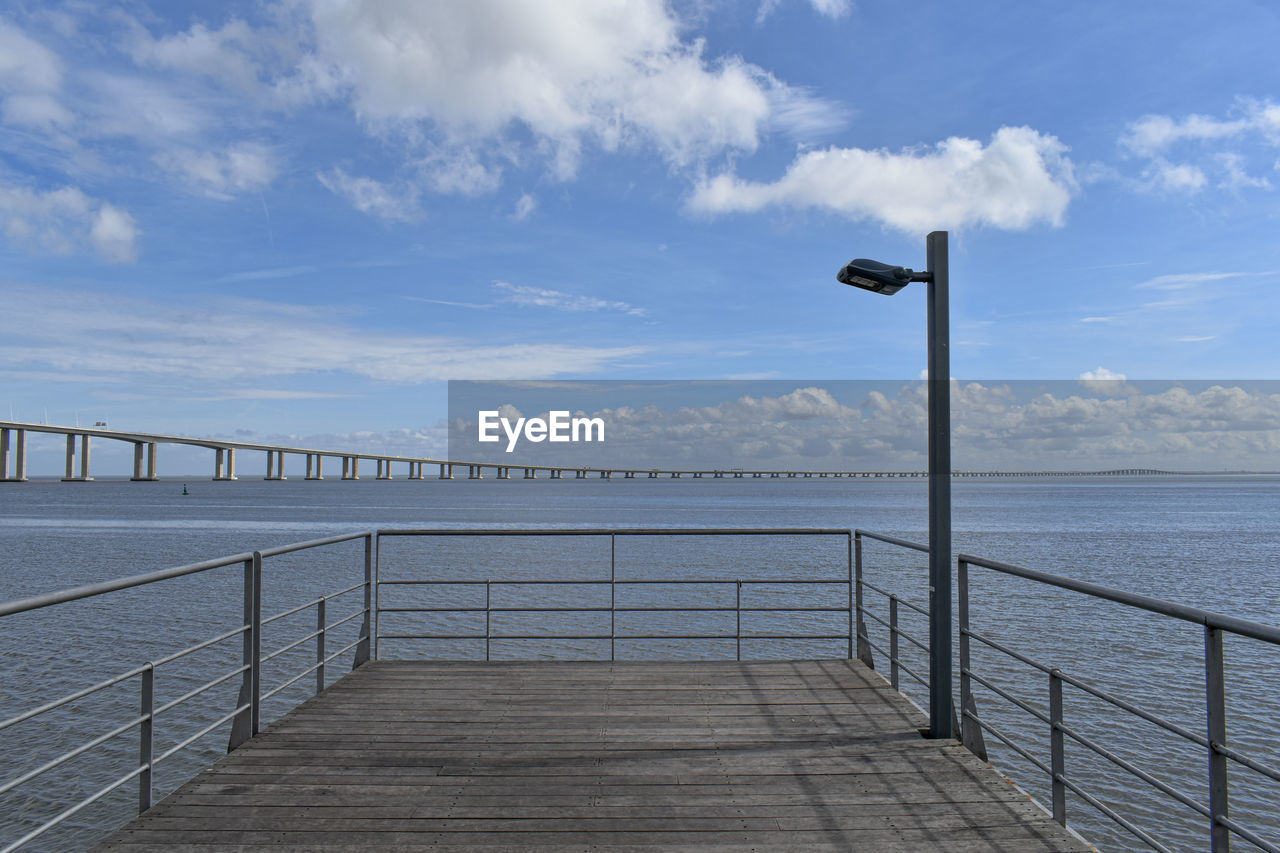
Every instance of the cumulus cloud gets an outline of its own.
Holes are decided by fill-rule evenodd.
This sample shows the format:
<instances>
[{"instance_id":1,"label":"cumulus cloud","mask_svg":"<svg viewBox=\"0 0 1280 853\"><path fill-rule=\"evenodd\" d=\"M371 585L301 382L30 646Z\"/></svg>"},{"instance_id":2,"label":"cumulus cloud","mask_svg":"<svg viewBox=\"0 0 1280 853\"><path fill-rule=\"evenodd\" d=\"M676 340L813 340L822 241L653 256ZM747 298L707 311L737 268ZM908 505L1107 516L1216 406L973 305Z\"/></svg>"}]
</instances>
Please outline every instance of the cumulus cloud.
<instances>
[{"instance_id":1,"label":"cumulus cloud","mask_svg":"<svg viewBox=\"0 0 1280 853\"><path fill-rule=\"evenodd\" d=\"M45 251L57 254L68 254L90 246L108 262L129 262L136 259L136 245L140 232L132 215L110 204L90 197L78 188L68 187L44 192L30 188L0 185L0 227L7 238L18 248L28 251Z\"/></svg>"},{"instance_id":2,"label":"cumulus cloud","mask_svg":"<svg viewBox=\"0 0 1280 853\"><path fill-rule=\"evenodd\" d=\"M1179 117L1156 114L1147 115L1129 124L1119 140L1122 149L1145 162L1138 184L1147 189L1169 192L1195 193L1205 188L1210 182L1210 174L1218 175L1218 187L1233 190L1251 188L1270 189L1267 178L1250 175L1247 170L1249 160L1241 150L1222 150L1224 145L1243 146L1261 144L1265 150L1280 146L1280 105L1267 100L1239 98L1226 118L1195 114ZM1181 162L1174 162L1170 155L1176 150L1182 153Z\"/></svg>"},{"instance_id":3,"label":"cumulus cloud","mask_svg":"<svg viewBox=\"0 0 1280 853\"><path fill-rule=\"evenodd\" d=\"M700 183L688 203L690 210L702 213L751 212L772 206L829 210L856 220L869 219L909 232L980 225L1019 230L1041 223L1061 225L1076 185L1066 147L1057 139L1026 127L1003 127L985 147L975 139L952 137L929 149L913 149L897 152L835 147L801 153L780 180L770 183L746 181L728 172Z\"/></svg>"},{"instance_id":4,"label":"cumulus cloud","mask_svg":"<svg viewBox=\"0 0 1280 853\"><path fill-rule=\"evenodd\" d=\"M279 379L337 372L388 383L413 384L462 376L502 378L592 373L646 351L639 346L593 346L564 343L487 343L440 336L375 334L330 316L324 309L264 301L223 299L207 303L185 301L182 306L76 291L14 286L3 293L12 331L0 343L0 361L14 369L59 371L108 379L123 377L140 388L150 382L192 384L208 390Z\"/></svg>"},{"instance_id":5,"label":"cumulus cloud","mask_svg":"<svg viewBox=\"0 0 1280 853\"><path fill-rule=\"evenodd\" d=\"M53 52L14 26L0 18L0 115L7 124L51 130L72 123L72 114L60 101L59 96L63 75L62 63Z\"/></svg>"},{"instance_id":6,"label":"cumulus cloud","mask_svg":"<svg viewBox=\"0 0 1280 853\"><path fill-rule=\"evenodd\" d=\"M618 4L576 0L546 4L511 4L488 0L457 4L400 2L306 4L315 46L301 57L297 74L278 85L296 97L344 98L369 130L413 142L426 138L445 152L469 151L491 170L504 159L543 156L552 175L563 180L575 175L585 148L654 150L675 168L685 167L726 151L754 151L777 103L784 104L799 123L809 121L802 106L814 99L737 56L709 57L703 41L682 39L680 21L667 4L654 0ZM454 161L445 156L435 168L445 168ZM532 136L532 146L516 142Z\"/></svg>"},{"instance_id":7,"label":"cumulus cloud","mask_svg":"<svg viewBox=\"0 0 1280 853\"><path fill-rule=\"evenodd\" d=\"M570 294L565 292L526 285L517 285L502 281L494 281L494 287L502 292L502 301L532 307L541 307L573 312L588 311L618 311L632 316L643 317L646 313L645 309L637 307L623 301L605 300L590 296Z\"/></svg>"},{"instance_id":8,"label":"cumulus cloud","mask_svg":"<svg viewBox=\"0 0 1280 853\"><path fill-rule=\"evenodd\" d=\"M169 150L156 155L153 160L165 170L174 175L195 191L219 200L227 200L241 193L260 191L271 183L278 174L279 169L275 155L267 146L254 143L242 143L221 151L198 151L186 149Z\"/></svg>"}]
</instances>

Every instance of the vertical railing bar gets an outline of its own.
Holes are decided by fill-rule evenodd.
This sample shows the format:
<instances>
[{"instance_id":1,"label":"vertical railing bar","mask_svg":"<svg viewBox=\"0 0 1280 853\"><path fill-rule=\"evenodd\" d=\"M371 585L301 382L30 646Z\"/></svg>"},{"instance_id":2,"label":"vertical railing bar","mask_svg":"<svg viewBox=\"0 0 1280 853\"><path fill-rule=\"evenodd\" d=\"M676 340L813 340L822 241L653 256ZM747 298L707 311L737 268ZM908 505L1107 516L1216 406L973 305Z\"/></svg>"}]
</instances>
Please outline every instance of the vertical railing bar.
<instances>
[{"instance_id":1,"label":"vertical railing bar","mask_svg":"<svg viewBox=\"0 0 1280 853\"><path fill-rule=\"evenodd\" d=\"M322 596L317 602L317 626L316 649L317 656L316 683L315 693L318 694L325 689L326 622L327 598Z\"/></svg>"},{"instance_id":2,"label":"vertical railing bar","mask_svg":"<svg viewBox=\"0 0 1280 853\"><path fill-rule=\"evenodd\" d=\"M372 637L374 630L373 624L375 617L373 602L374 548L374 533L370 532L363 537L364 541L364 617L360 629L359 642L353 662L353 670L376 656L376 642Z\"/></svg>"},{"instance_id":3,"label":"vertical railing bar","mask_svg":"<svg viewBox=\"0 0 1280 853\"><path fill-rule=\"evenodd\" d=\"M485 621L486 625L485 646L485 658L486 662L490 660L491 624L491 593L490 589L491 581L487 579L485 582L485 596L486 612Z\"/></svg>"},{"instance_id":4,"label":"vertical railing bar","mask_svg":"<svg viewBox=\"0 0 1280 853\"><path fill-rule=\"evenodd\" d=\"M898 597L891 594L889 602L890 608L890 665L891 685L896 690L900 690L899 669L899 647L898 624Z\"/></svg>"},{"instance_id":5,"label":"vertical railing bar","mask_svg":"<svg viewBox=\"0 0 1280 853\"><path fill-rule=\"evenodd\" d=\"M857 652L858 659L870 669L875 669L866 623L864 617L863 564L863 540L860 532L854 532L853 540L855 575L855 602L856 618Z\"/></svg>"},{"instance_id":6,"label":"vertical railing bar","mask_svg":"<svg viewBox=\"0 0 1280 853\"><path fill-rule=\"evenodd\" d=\"M961 710L960 727L961 742L964 746L984 761L988 760L982 728L976 721L977 713L976 703L973 697L971 673L972 662L969 631L970 627L968 563L959 559L957 567L957 610L960 665Z\"/></svg>"},{"instance_id":7,"label":"vertical railing bar","mask_svg":"<svg viewBox=\"0 0 1280 853\"><path fill-rule=\"evenodd\" d=\"M1226 755L1219 749L1227 743L1223 633L1218 627L1205 626L1205 657L1209 785L1211 822L1210 835L1212 853L1227 853L1230 848L1230 829L1220 820L1229 816L1228 763Z\"/></svg>"},{"instance_id":8,"label":"vertical railing bar","mask_svg":"<svg viewBox=\"0 0 1280 853\"><path fill-rule=\"evenodd\" d=\"M847 572L848 576L846 601L848 608L848 621L849 637L847 649L847 658L851 660L854 658L856 629L855 624L854 595L853 539L851 532L847 536Z\"/></svg>"},{"instance_id":9,"label":"vertical railing bar","mask_svg":"<svg viewBox=\"0 0 1280 853\"><path fill-rule=\"evenodd\" d=\"M236 706L247 709L234 717L232 729L228 744L228 752L235 750L252 736L252 720L251 697L253 693L253 679L254 595L254 563L252 559L246 559L243 564L242 657L241 664L244 670Z\"/></svg>"},{"instance_id":10,"label":"vertical railing bar","mask_svg":"<svg viewBox=\"0 0 1280 853\"><path fill-rule=\"evenodd\" d=\"M252 597L253 604L251 625L252 647L251 674L252 678L251 697L251 733L254 737L260 732L261 708L261 652L262 612L262 557L260 551L254 551L252 557L253 592Z\"/></svg>"},{"instance_id":11,"label":"vertical railing bar","mask_svg":"<svg viewBox=\"0 0 1280 853\"><path fill-rule=\"evenodd\" d=\"M610 533L610 586L611 598L610 621L610 662L615 661L616 623L616 534Z\"/></svg>"},{"instance_id":12,"label":"vertical railing bar","mask_svg":"<svg viewBox=\"0 0 1280 853\"><path fill-rule=\"evenodd\" d=\"M741 662L741 598L742 580L737 580L736 585L736 660Z\"/></svg>"},{"instance_id":13,"label":"vertical railing bar","mask_svg":"<svg viewBox=\"0 0 1280 853\"><path fill-rule=\"evenodd\" d=\"M375 543L371 533L369 541L374 549L373 572L366 589L366 607L370 609L369 615L371 622L371 659L379 660L378 635L380 628L379 612L380 602L380 571L381 549L381 533L379 532ZM373 597L372 603L368 597L371 590ZM368 543L365 547L371 547Z\"/></svg>"},{"instance_id":14,"label":"vertical railing bar","mask_svg":"<svg viewBox=\"0 0 1280 853\"><path fill-rule=\"evenodd\" d=\"M152 767L154 738L153 732L154 716L154 664L149 664L141 674L141 686L140 709L143 720L139 730L139 766L143 768L138 781L139 804L138 809L139 815L149 809L152 803L153 771Z\"/></svg>"},{"instance_id":15,"label":"vertical railing bar","mask_svg":"<svg viewBox=\"0 0 1280 853\"><path fill-rule=\"evenodd\" d=\"M1064 734L1062 729L1063 717L1062 681L1060 670L1055 667L1050 672L1050 699L1049 703L1051 726L1052 811L1054 820L1064 827L1067 823L1065 772L1065 747Z\"/></svg>"}]
</instances>

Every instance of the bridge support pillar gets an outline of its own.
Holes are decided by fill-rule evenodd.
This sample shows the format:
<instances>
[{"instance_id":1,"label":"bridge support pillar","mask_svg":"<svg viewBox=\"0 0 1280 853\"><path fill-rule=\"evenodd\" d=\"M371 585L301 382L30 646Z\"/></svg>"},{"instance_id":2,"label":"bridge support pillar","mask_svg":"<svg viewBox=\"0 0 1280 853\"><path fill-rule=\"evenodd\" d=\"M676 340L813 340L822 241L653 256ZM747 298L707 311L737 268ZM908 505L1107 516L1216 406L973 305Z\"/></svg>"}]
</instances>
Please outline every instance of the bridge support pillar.
<instances>
[{"instance_id":1,"label":"bridge support pillar","mask_svg":"<svg viewBox=\"0 0 1280 853\"><path fill-rule=\"evenodd\" d=\"M733 478L738 479L740 479L744 477L744 476L743 472L735 472Z\"/></svg>"},{"instance_id":2,"label":"bridge support pillar","mask_svg":"<svg viewBox=\"0 0 1280 853\"><path fill-rule=\"evenodd\" d=\"M599 473L600 478L605 479L611 479L613 471L609 470L601 470Z\"/></svg>"},{"instance_id":3,"label":"bridge support pillar","mask_svg":"<svg viewBox=\"0 0 1280 853\"><path fill-rule=\"evenodd\" d=\"M550 479L557 480L562 478L562 473L563 473L561 469L553 469L550 474Z\"/></svg>"},{"instance_id":4,"label":"bridge support pillar","mask_svg":"<svg viewBox=\"0 0 1280 853\"><path fill-rule=\"evenodd\" d=\"M671 478L680 478L681 476L680 472L676 471L672 471L674 472L671 472Z\"/></svg>"},{"instance_id":5,"label":"bridge support pillar","mask_svg":"<svg viewBox=\"0 0 1280 853\"><path fill-rule=\"evenodd\" d=\"M634 479L636 472L632 471L628 471L624 473L624 479Z\"/></svg>"},{"instance_id":6,"label":"bridge support pillar","mask_svg":"<svg viewBox=\"0 0 1280 853\"><path fill-rule=\"evenodd\" d=\"M419 480L423 479L423 462L411 462L408 478L412 480Z\"/></svg>"},{"instance_id":7,"label":"bridge support pillar","mask_svg":"<svg viewBox=\"0 0 1280 853\"><path fill-rule=\"evenodd\" d=\"M496 469L496 475L497 479L506 480L510 480L510 467L503 466Z\"/></svg>"},{"instance_id":8,"label":"bridge support pillar","mask_svg":"<svg viewBox=\"0 0 1280 853\"><path fill-rule=\"evenodd\" d=\"M26 431L22 429L11 430L7 428L0 430L0 482L23 482L27 480L26 473ZM10 457L11 443L13 447L13 464L11 475ZM13 438L17 440L11 442L11 432L16 434Z\"/></svg>"},{"instance_id":9,"label":"bridge support pillar","mask_svg":"<svg viewBox=\"0 0 1280 853\"><path fill-rule=\"evenodd\" d=\"M359 480L359 457L349 456L344 456L343 461L342 480Z\"/></svg>"},{"instance_id":10,"label":"bridge support pillar","mask_svg":"<svg viewBox=\"0 0 1280 853\"><path fill-rule=\"evenodd\" d=\"M454 478L452 465L441 463L439 473L439 479L452 479Z\"/></svg>"},{"instance_id":11,"label":"bridge support pillar","mask_svg":"<svg viewBox=\"0 0 1280 853\"><path fill-rule=\"evenodd\" d=\"M267 451L267 467L266 480L282 480L286 479L283 469L284 461L284 455L283 451Z\"/></svg>"},{"instance_id":12,"label":"bridge support pillar","mask_svg":"<svg viewBox=\"0 0 1280 853\"><path fill-rule=\"evenodd\" d=\"M524 475L524 479L536 479L536 475L537 471L533 468L524 468L523 471Z\"/></svg>"},{"instance_id":13,"label":"bridge support pillar","mask_svg":"<svg viewBox=\"0 0 1280 853\"><path fill-rule=\"evenodd\" d=\"M66 469L62 482L76 482L89 481L93 479L90 474L90 435L81 433L79 469L79 475L75 471L75 461L76 453L75 444L76 434L67 434Z\"/></svg>"},{"instance_id":14,"label":"bridge support pillar","mask_svg":"<svg viewBox=\"0 0 1280 853\"><path fill-rule=\"evenodd\" d=\"M376 464L377 468L376 479L381 480L389 480L393 479L391 471L391 460L377 459Z\"/></svg>"},{"instance_id":15,"label":"bridge support pillar","mask_svg":"<svg viewBox=\"0 0 1280 853\"><path fill-rule=\"evenodd\" d=\"M323 456L319 454L306 454L306 480L323 480L322 464Z\"/></svg>"},{"instance_id":16,"label":"bridge support pillar","mask_svg":"<svg viewBox=\"0 0 1280 853\"><path fill-rule=\"evenodd\" d=\"M130 481L154 481L158 479L156 471L156 444L151 442L135 442L134 447L133 474ZM144 444L146 448L145 452L146 464L144 474Z\"/></svg>"},{"instance_id":17,"label":"bridge support pillar","mask_svg":"<svg viewBox=\"0 0 1280 853\"><path fill-rule=\"evenodd\" d=\"M215 448L215 481L229 481L237 479L235 472L235 448Z\"/></svg>"},{"instance_id":18,"label":"bridge support pillar","mask_svg":"<svg viewBox=\"0 0 1280 853\"><path fill-rule=\"evenodd\" d=\"M483 479L482 471L482 467L478 465L468 465L468 479Z\"/></svg>"}]
</instances>

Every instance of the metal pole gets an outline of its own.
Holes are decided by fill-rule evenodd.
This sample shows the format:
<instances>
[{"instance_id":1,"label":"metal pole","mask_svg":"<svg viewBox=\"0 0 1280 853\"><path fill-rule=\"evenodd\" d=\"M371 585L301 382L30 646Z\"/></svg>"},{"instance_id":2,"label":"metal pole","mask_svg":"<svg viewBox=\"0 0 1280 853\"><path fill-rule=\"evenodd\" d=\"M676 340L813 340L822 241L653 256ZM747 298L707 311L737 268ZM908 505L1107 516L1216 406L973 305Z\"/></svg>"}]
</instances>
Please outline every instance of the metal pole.
<instances>
[{"instance_id":1,"label":"metal pole","mask_svg":"<svg viewBox=\"0 0 1280 853\"><path fill-rule=\"evenodd\" d=\"M140 709L143 720L140 727L139 766L144 768L139 777L139 815L149 809L152 803L153 769L154 671L154 664L150 664L142 673L141 684Z\"/></svg>"},{"instance_id":2,"label":"metal pole","mask_svg":"<svg viewBox=\"0 0 1280 853\"><path fill-rule=\"evenodd\" d=\"M485 625L486 629L485 642L485 660L490 661L491 625L491 592L490 588L491 584L491 580L486 580L485 585L485 594L486 614Z\"/></svg>"},{"instance_id":3,"label":"metal pole","mask_svg":"<svg viewBox=\"0 0 1280 853\"><path fill-rule=\"evenodd\" d=\"M972 692L970 640L969 633L970 629L968 563L960 559L957 568L957 586L959 639L961 707L960 734L963 745L984 761L988 759L982 730L977 721L977 711Z\"/></svg>"},{"instance_id":4,"label":"metal pole","mask_svg":"<svg viewBox=\"0 0 1280 853\"><path fill-rule=\"evenodd\" d=\"M1227 756L1219 750L1227 742L1225 689L1223 658L1223 631L1219 628L1205 626L1205 649L1208 751L1211 823L1211 850L1215 853L1228 853L1230 846L1230 830L1219 819L1228 817L1229 805L1228 770Z\"/></svg>"},{"instance_id":5,"label":"metal pole","mask_svg":"<svg viewBox=\"0 0 1280 853\"><path fill-rule=\"evenodd\" d=\"M353 664L353 670L368 661L372 657L376 658L376 644L371 639L371 631L373 627L373 569L374 565L373 546L373 533L364 536L364 616L360 630L359 639Z\"/></svg>"},{"instance_id":6,"label":"metal pole","mask_svg":"<svg viewBox=\"0 0 1280 853\"><path fill-rule=\"evenodd\" d=\"M949 277L947 231L934 231L927 237L928 295L928 462L930 625L930 738L952 738L951 535L951 475L949 373Z\"/></svg>"},{"instance_id":7,"label":"metal pole","mask_svg":"<svg viewBox=\"0 0 1280 853\"><path fill-rule=\"evenodd\" d=\"M900 690L899 657L899 639L898 620L899 616L898 599L897 595L890 595L889 599L890 669L890 681L894 690Z\"/></svg>"},{"instance_id":8,"label":"metal pole","mask_svg":"<svg viewBox=\"0 0 1280 853\"><path fill-rule=\"evenodd\" d=\"M848 630L847 658L851 660L854 658L855 614L854 607L854 579L853 556L853 545L852 532L847 536L847 587L846 604L848 608Z\"/></svg>"},{"instance_id":9,"label":"metal pole","mask_svg":"<svg viewBox=\"0 0 1280 853\"><path fill-rule=\"evenodd\" d=\"M1063 715L1062 682L1060 670L1054 667L1050 672L1051 763L1052 779L1052 805L1053 819L1061 825L1067 826L1065 771L1065 749L1064 734L1062 729Z\"/></svg>"},{"instance_id":10,"label":"metal pole","mask_svg":"<svg viewBox=\"0 0 1280 853\"><path fill-rule=\"evenodd\" d=\"M739 579L736 584L736 660L741 661L741 593L742 583Z\"/></svg>"},{"instance_id":11,"label":"metal pole","mask_svg":"<svg viewBox=\"0 0 1280 853\"><path fill-rule=\"evenodd\" d=\"M244 707L253 704L251 699L253 688L254 561L250 559L244 562L242 628L242 660L243 674L236 707ZM227 751L232 752L252 736L252 717L251 708L246 708L234 718ZM216 454L221 457L223 450L219 449ZM221 474L221 459L217 465Z\"/></svg>"},{"instance_id":12,"label":"metal pole","mask_svg":"<svg viewBox=\"0 0 1280 853\"><path fill-rule=\"evenodd\" d=\"M610 660L615 661L616 625L616 534L610 533L611 555L611 602L610 621L611 625L610 646Z\"/></svg>"},{"instance_id":13,"label":"metal pole","mask_svg":"<svg viewBox=\"0 0 1280 853\"><path fill-rule=\"evenodd\" d=\"M260 551L254 551L252 557L253 594L252 629L252 648L251 671L252 676L251 709L251 734L256 737L260 730L261 686L261 643L262 621L262 557Z\"/></svg>"},{"instance_id":14,"label":"metal pole","mask_svg":"<svg viewBox=\"0 0 1280 853\"><path fill-rule=\"evenodd\" d=\"M857 647L857 655L859 660L871 669L875 668L866 624L864 619L863 580L863 541L860 533L855 533L853 539L855 574L855 596Z\"/></svg>"},{"instance_id":15,"label":"metal pole","mask_svg":"<svg viewBox=\"0 0 1280 853\"><path fill-rule=\"evenodd\" d=\"M325 686L325 671L326 609L327 598L321 597L317 603L317 639L316 657L317 661L315 694L322 692Z\"/></svg>"}]
</instances>

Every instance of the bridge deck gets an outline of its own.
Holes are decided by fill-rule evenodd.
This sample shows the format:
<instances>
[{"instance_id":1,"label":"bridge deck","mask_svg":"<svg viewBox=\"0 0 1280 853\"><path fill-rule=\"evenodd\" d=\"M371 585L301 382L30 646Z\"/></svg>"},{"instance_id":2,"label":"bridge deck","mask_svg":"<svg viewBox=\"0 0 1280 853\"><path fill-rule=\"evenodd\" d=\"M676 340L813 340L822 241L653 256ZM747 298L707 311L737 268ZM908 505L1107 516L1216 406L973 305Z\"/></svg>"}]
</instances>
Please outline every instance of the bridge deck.
<instances>
[{"instance_id":1,"label":"bridge deck","mask_svg":"<svg viewBox=\"0 0 1280 853\"><path fill-rule=\"evenodd\" d=\"M499 850L843 850L1081 851L1091 849L1053 822L1005 779L960 746L919 737L926 718L860 663L837 660L794 662L477 663L377 662L367 664L292 712L106 840L101 851L354 850L433 847Z\"/></svg>"}]
</instances>

